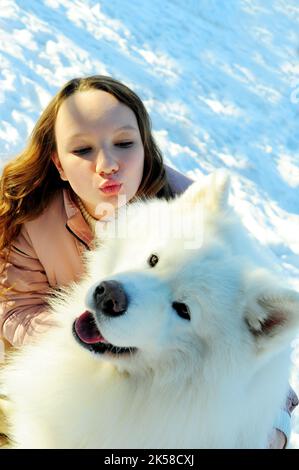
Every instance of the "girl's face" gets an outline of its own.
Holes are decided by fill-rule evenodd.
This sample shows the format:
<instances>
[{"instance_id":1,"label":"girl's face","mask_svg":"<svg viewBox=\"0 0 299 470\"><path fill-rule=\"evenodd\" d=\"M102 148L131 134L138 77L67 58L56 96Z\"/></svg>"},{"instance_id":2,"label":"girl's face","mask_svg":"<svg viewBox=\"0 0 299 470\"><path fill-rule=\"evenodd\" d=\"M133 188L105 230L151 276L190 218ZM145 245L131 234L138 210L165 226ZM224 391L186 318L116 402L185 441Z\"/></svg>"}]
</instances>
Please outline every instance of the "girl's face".
<instances>
[{"instance_id":1,"label":"girl's face","mask_svg":"<svg viewBox=\"0 0 299 470\"><path fill-rule=\"evenodd\" d=\"M57 152L51 157L63 180L68 181L75 193L80 197L89 213L98 220L110 208L120 207L134 197L142 180L144 160L144 150L135 114L131 109L119 101L112 95L104 91L92 89L87 91L75 93L66 99L59 108L55 125L55 135Z\"/></svg>"}]
</instances>

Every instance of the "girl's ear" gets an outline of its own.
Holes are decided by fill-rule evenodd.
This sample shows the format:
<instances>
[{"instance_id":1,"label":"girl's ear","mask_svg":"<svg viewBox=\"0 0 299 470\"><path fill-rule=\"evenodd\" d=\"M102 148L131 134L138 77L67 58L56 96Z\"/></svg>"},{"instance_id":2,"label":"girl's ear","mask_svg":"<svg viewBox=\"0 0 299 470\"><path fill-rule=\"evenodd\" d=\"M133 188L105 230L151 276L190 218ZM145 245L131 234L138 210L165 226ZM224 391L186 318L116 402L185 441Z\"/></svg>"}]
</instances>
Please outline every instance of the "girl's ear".
<instances>
[{"instance_id":1,"label":"girl's ear","mask_svg":"<svg viewBox=\"0 0 299 470\"><path fill-rule=\"evenodd\" d=\"M53 152L51 156L51 158L59 173L62 180L67 181L67 179L66 177L57 153L55 152Z\"/></svg>"}]
</instances>

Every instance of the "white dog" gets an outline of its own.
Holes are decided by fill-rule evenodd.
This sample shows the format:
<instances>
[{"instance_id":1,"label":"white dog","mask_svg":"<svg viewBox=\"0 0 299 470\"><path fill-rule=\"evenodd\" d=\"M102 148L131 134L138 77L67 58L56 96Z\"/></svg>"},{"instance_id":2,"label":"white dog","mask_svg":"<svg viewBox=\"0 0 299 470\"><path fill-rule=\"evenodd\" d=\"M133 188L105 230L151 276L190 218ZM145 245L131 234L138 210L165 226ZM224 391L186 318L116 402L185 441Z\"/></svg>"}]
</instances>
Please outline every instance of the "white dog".
<instances>
[{"instance_id":1,"label":"white dog","mask_svg":"<svg viewBox=\"0 0 299 470\"><path fill-rule=\"evenodd\" d=\"M6 368L4 385L12 402L14 411L11 420L11 434L16 446L23 448L265 448L276 416L287 395L290 362L289 346L299 324L299 295L283 284L280 276L274 276L258 248L227 203L228 184L224 175L215 173L204 186L195 183L181 196L170 202L159 200L133 204L119 213L118 226L110 222L103 245L87 255L87 276L80 283L67 289L52 301L53 316L58 325L38 338L34 344L24 347Z\"/></svg>"}]
</instances>

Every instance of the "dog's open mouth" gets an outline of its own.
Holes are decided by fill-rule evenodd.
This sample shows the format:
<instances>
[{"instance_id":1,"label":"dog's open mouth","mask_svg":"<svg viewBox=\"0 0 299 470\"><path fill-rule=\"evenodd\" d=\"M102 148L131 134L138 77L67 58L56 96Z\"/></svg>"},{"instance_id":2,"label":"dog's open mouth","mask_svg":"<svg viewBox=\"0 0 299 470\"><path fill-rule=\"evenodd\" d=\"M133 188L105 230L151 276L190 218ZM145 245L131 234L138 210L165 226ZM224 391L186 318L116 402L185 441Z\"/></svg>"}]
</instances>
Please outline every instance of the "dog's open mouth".
<instances>
[{"instance_id":1,"label":"dog's open mouth","mask_svg":"<svg viewBox=\"0 0 299 470\"><path fill-rule=\"evenodd\" d=\"M102 335L96 324L91 312L85 311L74 321L72 329L75 339L84 347L92 352L101 354L106 353L110 353L116 355L135 352L137 348L131 347L119 347L112 344L107 341Z\"/></svg>"}]
</instances>

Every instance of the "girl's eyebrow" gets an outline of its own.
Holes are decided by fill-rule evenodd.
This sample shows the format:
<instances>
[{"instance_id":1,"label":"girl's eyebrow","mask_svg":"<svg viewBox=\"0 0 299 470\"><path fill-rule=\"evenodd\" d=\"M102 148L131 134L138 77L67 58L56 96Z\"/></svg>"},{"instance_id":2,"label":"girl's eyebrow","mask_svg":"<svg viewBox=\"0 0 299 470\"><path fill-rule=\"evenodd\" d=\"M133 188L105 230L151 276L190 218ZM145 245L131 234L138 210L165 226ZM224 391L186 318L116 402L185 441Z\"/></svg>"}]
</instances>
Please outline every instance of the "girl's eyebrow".
<instances>
[{"instance_id":1,"label":"girl's eyebrow","mask_svg":"<svg viewBox=\"0 0 299 470\"><path fill-rule=\"evenodd\" d=\"M115 132L117 131L126 130L131 130L138 131L138 130L135 126L127 125L128 126L123 126L119 128L116 129Z\"/></svg>"}]
</instances>

